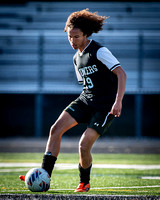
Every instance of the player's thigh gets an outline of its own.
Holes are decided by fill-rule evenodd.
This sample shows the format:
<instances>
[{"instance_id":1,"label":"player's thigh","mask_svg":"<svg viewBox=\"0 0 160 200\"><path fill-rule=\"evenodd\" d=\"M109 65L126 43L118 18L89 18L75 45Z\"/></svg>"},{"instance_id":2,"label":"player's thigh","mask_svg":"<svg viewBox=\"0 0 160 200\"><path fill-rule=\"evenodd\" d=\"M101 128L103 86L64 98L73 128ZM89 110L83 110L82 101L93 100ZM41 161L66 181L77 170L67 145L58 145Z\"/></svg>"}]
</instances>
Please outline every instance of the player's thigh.
<instances>
[{"instance_id":1,"label":"player's thigh","mask_svg":"<svg viewBox=\"0 0 160 200\"><path fill-rule=\"evenodd\" d=\"M97 131L91 128L87 128L85 132L83 134L80 140L79 145L79 149L80 153L82 151L90 151L92 147L95 142L99 137L100 136L97 132Z\"/></svg>"},{"instance_id":2,"label":"player's thigh","mask_svg":"<svg viewBox=\"0 0 160 200\"><path fill-rule=\"evenodd\" d=\"M68 112L64 111L63 111L55 123L52 125L51 130L52 133L62 134L71 128L77 125L78 123L76 121Z\"/></svg>"},{"instance_id":3,"label":"player's thigh","mask_svg":"<svg viewBox=\"0 0 160 200\"><path fill-rule=\"evenodd\" d=\"M91 108L84 103L79 99L74 100L76 101L70 102L72 103L68 105L65 109L65 111L69 113L77 122L78 123L88 123L89 120L90 122L91 117L93 114L93 112Z\"/></svg>"}]
</instances>

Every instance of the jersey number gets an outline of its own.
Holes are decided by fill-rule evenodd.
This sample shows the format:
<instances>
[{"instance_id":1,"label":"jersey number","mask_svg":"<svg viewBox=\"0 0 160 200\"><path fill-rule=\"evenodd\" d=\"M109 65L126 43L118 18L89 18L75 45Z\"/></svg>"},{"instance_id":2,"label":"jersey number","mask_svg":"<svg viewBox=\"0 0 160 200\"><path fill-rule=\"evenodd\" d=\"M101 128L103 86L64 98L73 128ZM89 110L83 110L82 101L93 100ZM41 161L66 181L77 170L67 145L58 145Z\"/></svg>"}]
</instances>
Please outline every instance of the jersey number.
<instances>
[{"instance_id":1,"label":"jersey number","mask_svg":"<svg viewBox=\"0 0 160 200\"><path fill-rule=\"evenodd\" d=\"M88 90L88 87L90 89L94 87L93 83L91 79L91 78L88 77L84 80L86 80L86 84L85 84Z\"/></svg>"}]
</instances>

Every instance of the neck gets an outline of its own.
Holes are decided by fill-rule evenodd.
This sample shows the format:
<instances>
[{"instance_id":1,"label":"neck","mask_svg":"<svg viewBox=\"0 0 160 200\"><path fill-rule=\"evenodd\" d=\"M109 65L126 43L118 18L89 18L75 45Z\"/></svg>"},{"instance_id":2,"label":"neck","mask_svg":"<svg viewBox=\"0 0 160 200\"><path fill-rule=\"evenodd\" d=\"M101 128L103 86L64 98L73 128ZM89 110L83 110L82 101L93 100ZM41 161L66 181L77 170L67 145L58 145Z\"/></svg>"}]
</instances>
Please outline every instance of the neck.
<instances>
[{"instance_id":1,"label":"neck","mask_svg":"<svg viewBox=\"0 0 160 200\"><path fill-rule=\"evenodd\" d=\"M85 49L88 44L89 44L90 40L87 39L84 43L79 49L80 53L81 52Z\"/></svg>"}]
</instances>

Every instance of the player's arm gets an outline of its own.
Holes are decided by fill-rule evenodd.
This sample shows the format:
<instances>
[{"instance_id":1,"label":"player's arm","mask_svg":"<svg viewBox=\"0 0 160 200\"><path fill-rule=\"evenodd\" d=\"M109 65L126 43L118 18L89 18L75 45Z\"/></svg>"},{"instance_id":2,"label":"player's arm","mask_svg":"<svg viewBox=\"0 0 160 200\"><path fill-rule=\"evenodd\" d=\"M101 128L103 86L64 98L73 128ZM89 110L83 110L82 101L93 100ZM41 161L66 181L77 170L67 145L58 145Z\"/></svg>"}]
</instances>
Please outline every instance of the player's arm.
<instances>
[{"instance_id":1,"label":"player's arm","mask_svg":"<svg viewBox=\"0 0 160 200\"><path fill-rule=\"evenodd\" d=\"M115 117L119 117L121 114L122 104L122 100L125 92L126 82L126 74L122 68L120 67L122 66L119 66L115 68L112 72L117 75L118 81L118 86L117 93L116 97L115 102L112 107L111 112L111 114L115 115Z\"/></svg>"},{"instance_id":2,"label":"player's arm","mask_svg":"<svg viewBox=\"0 0 160 200\"><path fill-rule=\"evenodd\" d=\"M115 102L112 107L111 112L111 113L115 115L115 117L119 117L121 114L122 104L122 100L124 95L126 83L126 75L124 71L121 67L119 62L114 56L106 47L101 47L97 52L97 59L99 60L109 68L113 73L117 75L118 79L118 88Z\"/></svg>"}]
</instances>

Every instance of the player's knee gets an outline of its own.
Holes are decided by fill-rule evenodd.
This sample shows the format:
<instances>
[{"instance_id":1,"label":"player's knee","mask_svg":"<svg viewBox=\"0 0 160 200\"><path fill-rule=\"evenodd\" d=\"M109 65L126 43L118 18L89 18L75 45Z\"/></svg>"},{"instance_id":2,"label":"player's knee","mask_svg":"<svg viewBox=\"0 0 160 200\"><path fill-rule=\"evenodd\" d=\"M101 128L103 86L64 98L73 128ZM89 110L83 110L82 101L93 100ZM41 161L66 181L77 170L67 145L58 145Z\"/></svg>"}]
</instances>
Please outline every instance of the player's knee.
<instances>
[{"instance_id":1,"label":"player's knee","mask_svg":"<svg viewBox=\"0 0 160 200\"><path fill-rule=\"evenodd\" d=\"M55 126L53 124L50 129L50 136L52 136L55 132Z\"/></svg>"},{"instance_id":2,"label":"player's knee","mask_svg":"<svg viewBox=\"0 0 160 200\"><path fill-rule=\"evenodd\" d=\"M80 141L79 144L79 151L82 156L86 154L89 150L85 142Z\"/></svg>"},{"instance_id":3,"label":"player's knee","mask_svg":"<svg viewBox=\"0 0 160 200\"><path fill-rule=\"evenodd\" d=\"M60 135L59 129L59 125L55 123L55 124L52 125L50 129L50 136L56 135Z\"/></svg>"}]
</instances>

